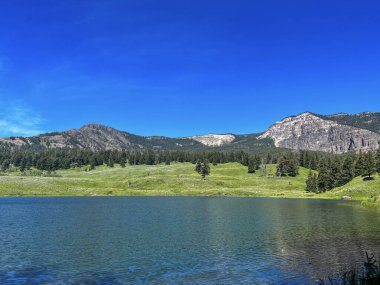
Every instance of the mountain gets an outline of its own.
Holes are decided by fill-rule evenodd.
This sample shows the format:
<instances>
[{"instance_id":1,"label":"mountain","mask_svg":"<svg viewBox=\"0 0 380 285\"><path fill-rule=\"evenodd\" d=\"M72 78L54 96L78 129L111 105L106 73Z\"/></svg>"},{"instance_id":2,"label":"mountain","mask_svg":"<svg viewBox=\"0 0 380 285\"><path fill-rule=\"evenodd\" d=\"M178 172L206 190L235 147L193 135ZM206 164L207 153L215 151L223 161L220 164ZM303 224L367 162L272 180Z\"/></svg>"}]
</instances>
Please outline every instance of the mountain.
<instances>
[{"instance_id":1,"label":"mountain","mask_svg":"<svg viewBox=\"0 0 380 285\"><path fill-rule=\"evenodd\" d=\"M13 137L5 139L0 139L0 142L16 145L22 147L36 147L63 148L61 147L98 150L111 150L134 149L162 149L164 150L182 148L190 149L203 148L202 144L194 140L186 138L171 138L155 136L149 137L140 136L129 133L128 132L120 131L110 127L98 124L88 124L77 130L76 129L60 132L49 133L27 138L21 137Z\"/></svg>"},{"instance_id":2,"label":"mountain","mask_svg":"<svg viewBox=\"0 0 380 285\"><path fill-rule=\"evenodd\" d=\"M310 112L306 112L297 116L288 117L274 124L263 134L258 138L273 138L276 147L292 149L302 149L335 153L357 152L362 151L374 150L378 148L380 139L380 134L369 130L338 123L332 116L325 120L326 117L316 115ZM349 115L344 115L346 118L345 122L349 122Z\"/></svg>"},{"instance_id":3,"label":"mountain","mask_svg":"<svg viewBox=\"0 0 380 285\"><path fill-rule=\"evenodd\" d=\"M212 134L178 138L172 138L160 136L140 136L98 124L89 124L79 129L43 134L32 137L14 137L0 139L0 144L12 146L31 148L60 148L64 147L97 150L147 149L196 151L219 150L240 150L261 152L278 151L285 149L302 149L335 153L355 152L373 150L379 148L380 134L380 113L363 113L354 115L340 114L326 116L306 112L296 116L288 117L272 125L268 130L261 134L238 135L234 134Z\"/></svg>"}]
</instances>

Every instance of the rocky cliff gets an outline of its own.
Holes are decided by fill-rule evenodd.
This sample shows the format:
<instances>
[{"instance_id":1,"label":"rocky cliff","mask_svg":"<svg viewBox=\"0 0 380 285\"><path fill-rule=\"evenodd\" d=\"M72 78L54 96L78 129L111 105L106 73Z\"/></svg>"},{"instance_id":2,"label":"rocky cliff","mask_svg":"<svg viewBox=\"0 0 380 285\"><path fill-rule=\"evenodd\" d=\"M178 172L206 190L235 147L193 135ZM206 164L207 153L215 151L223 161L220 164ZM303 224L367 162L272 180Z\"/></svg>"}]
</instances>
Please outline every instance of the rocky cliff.
<instances>
[{"instance_id":1,"label":"rocky cliff","mask_svg":"<svg viewBox=\"0 0 380 285\"><path fill-rule=\"evenodd\" d=\"M222 146L222 145L230 143L235 140L236 137L235 136L230 134L223 135L211 134L207 134L209 135L195 136L189 137L189 138L199 142L207 146Z\"/></svg>"},{"instance_id":2,"label":"rocky cliff","mask_svg":"<svg viewBox=\"0 0 380 285\"><path fill-rule=\"evenodd\" d=\"M352 151L355 152L373 150L378 149L380 138L379 134L368 130L340 124L334 121L324 119L311 113L306 112L298 116L286 118L274 124L263 134L258 138L272 138L276 146L291 149L302 149L335 153L344 153Z\"/></svg>"}]
</instances>

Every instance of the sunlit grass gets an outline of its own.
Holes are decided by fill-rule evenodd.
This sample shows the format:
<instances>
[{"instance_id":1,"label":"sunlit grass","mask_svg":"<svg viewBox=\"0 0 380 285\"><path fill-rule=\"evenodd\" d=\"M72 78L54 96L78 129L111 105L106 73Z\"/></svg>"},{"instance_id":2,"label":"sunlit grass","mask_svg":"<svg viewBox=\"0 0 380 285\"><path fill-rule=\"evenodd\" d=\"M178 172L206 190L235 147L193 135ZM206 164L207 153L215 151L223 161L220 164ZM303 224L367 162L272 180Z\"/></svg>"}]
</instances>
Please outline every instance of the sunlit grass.
<instances>
[{"instance_id":1,"label":"sunlit grass","mask_svg":"<svg viewBox=\"0 0 380 285\"><path fill-rule=\"evenodd\" d=\"M215 166L211 165L211 175L204 181L194 170L194 165L189 163L175 163L169 166L163 164L154 166L146 166L146 165L109 168L105 166L101 166L91 171L86 171L84 167L79 169L61 170L57 171L58 177L45 177L23 176L16 173L0 176L0 192L2 196L102 196L106 195L125 196L238 196L261 197L308 198L315 198L338 199L345 195L357 200L367 201L369 197L380 197L380 180L377 176L374 181L363 181L358 177L348 184L344 186L323 194L305 193L305 182L307 178L308 170L300 167L300 175L296 177L284 177L280 178L275 176L276 165L266 165L266 172L258 171L254 174L247 174L247 168L237 163L228 163Z\"/></svg>"}]
</instances>

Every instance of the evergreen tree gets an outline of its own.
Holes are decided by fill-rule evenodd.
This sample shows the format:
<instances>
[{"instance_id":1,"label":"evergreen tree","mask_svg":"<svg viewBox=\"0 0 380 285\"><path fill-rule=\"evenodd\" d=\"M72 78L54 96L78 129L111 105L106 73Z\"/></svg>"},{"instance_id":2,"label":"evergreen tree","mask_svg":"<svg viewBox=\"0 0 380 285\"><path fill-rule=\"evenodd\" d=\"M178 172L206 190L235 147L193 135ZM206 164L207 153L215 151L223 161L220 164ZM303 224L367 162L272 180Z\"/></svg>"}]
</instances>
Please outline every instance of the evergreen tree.
<instances>
[{"instance_id":1,"label":"evergreen tree","mask_svg":"<svg viewBox=\"0 0 380 285\"><path fill-rule=\"evenodd\" d=\"M289 159L288 164L287 175L292 177L296 177L299 173L299 167L296 158L293 156L292 155Z\"/></svg>"},{"instance_id":2,"label":"evergreen tree","mask_svg":"<svg viewBox=\"0 0 380 285\"><path fill-rule=\"evenodd\" d=\"M341 186L342 176L342 165L340 160L338 157L334 157L331 161L330 166L330 170L333 182L332 187L333 188L340 186Z\"/></svg>"},{"instance_id":3,"label":"evergreen tree","mask_svg":"<svg viewBox=\"0 0 380 285\"><path fill-rule=\"evenodd\" d=\"M340 186L343 185L347 184L349 182L354 178L354 160L352 156L349 156L345 158L345 159L342 166L342 170L340 180Z\"/></svg>"},{"instance_id":4,"label":"evergreen tree","mask_svg":"<svg viewBox=\"0 0 380 285\"><path fill-rule=\"evenodd\" d=\"M285 176L286 174L287 169L286 164L286 158L283 156L281 156L278 161L277 170L276 175L282 177L280 176Z\"/></svg>"},{"instance_id":5,"label":"evergreen tree","mask_svg":"<svg viewBox=\"0 0 380 285\"><path fill-rule=\"evenodd\" d=\"M299 168L298 161L295 156L291 154L286 154L288 155L283 155L279 158L277 168L277 175L280 176L289 176L294 177L298 175L299 173Z\"/></svg>"},{"instance_id":6,"label":"evergreen tree","mask_svg":"<svg viewBox=\"0 0 380 285\"><path fill-rule=\"evenodd\" d=\"M261 165L261 161L260 156L256 155L254 157L254 162L255 170L259 170Z\"/></svg>"},{"instance_id":7,"label":"evergreen tree","mask_svg":"<svg viewBox=\"0 0 380 285\"><path fill-rule=\"evenodd\" d=\"M248 173L255 173L256 169L255 160L251 158L250 158L248 166Z\"/></svg>"},{"instance_id":8,"label":"evergreen tree","mask_svg":"<svg viewBox=\"0 0 380 285\"><path fill-rule=\"evenodd\" d=\"M318 188L320 192L330 191L333 187L334 182L333 179L331 172L330 163L328 158L323 158L320 162L318 171L319 171L317 182L318 184Z\"/></svg>"},{"instance_id":9,"label":"evergreen tree","mask_svg":"<svg viewBox=\"0 0 380 285\"><path fill-rule=\"evenodd\" d=\"M10 161L9 159L5 159L2 163L1 166L1 170L3 171L7 171L10 167Z\"/></svg>"},{"instance_id":10,"label":"evergreen tree","mask_svg":"<svg viewBox=\"0 0 380 285\"><path fill-rule=\"evenodd\" d=\"M204 178L205 180L206 176L210 175L210 170L209 161L207 160L205 160L202 165L201 170L201 174L203 180Z\"/></svg>"},{"instance_id":11,"label":"evergreen tree","mask_svg":"<svg viewBox=\"0 0 380 285\"><path fill-rule=\"evenodd\" d=\"M371 175L376 171L376 166L374 157L372 152L370 151L368 151L364 156L364 164L362 177L368 177L368 179L371 179Z\"/></svg>"},{"instance_id":12,"label":"evergreen tree","mask_svg":"<svg viewBox=\"0 0 380 285\"><path fill-rule=\"evenodd\" d=\"M113 168L114 166L114 160L110 157L107 163L107 166Z\"/></svg>"},{"instance_id":13,"label":"evergreen tree","mask_svg":"<svg viewBox=\"0 0 380 285\"><path fill-rule=\"evenodd\" d=\"M354 171L354 175L357 176L362 176L364 174L365 170L365 161L366 159L364 154L362 153L360 153L358 158L355 163Z\"/></svg>"},{"instance_id":14,"label":"evergreen tree","mask_svg":"<svg viewBox=\"0 0 380 285\"><path fill-rule=\"evenodd\" d=\"M311 170L312 169L309 169L308 176L306 182L306 192L313 192L312 189L312 182L313 174Z\"/></svg>"},{"instance_id":15,"label":"evergreen tree","mask_svg":"<svg viewBox=\"0 0 380 285\"><path fill-rule=\"evenodd\" d=\"M318 177L316 173L314 173L313 176L313 181L312 188L314 191L312 192L319 193L318 182Z\"/></svg>"},{"instance_id":16,"label":"evergreen tree","mask_svg":"<svg viewBox=\"0 0 380 285\"><path fill-rule=\"evenodd\" d=\"M306 192L309 192L318 193L317 176L315 173L313 174L310 168L309 170L308 177L306 183Z\"/></svg>"},{"instance_id":17,"label":"evergreen tree","mask_svg":"<svg viewBox=\"0 0 380 285\"><path fill-rule=\"evenodd\" d=\"M380 175L380 146L378 150L377 149L376 160L376 170L379 175Z\"/></svg>"},{"instance_id":18,"label":"evergreen tree","mask_svg":"<svg viewBox=\"0 0 380 285\"><path fill-rule=\"evenodd\" d=\"M202 164L200 160L198 159L196 163L195 170L197 173L201 174L202 168Z\"/></svg>"}]
</instances>

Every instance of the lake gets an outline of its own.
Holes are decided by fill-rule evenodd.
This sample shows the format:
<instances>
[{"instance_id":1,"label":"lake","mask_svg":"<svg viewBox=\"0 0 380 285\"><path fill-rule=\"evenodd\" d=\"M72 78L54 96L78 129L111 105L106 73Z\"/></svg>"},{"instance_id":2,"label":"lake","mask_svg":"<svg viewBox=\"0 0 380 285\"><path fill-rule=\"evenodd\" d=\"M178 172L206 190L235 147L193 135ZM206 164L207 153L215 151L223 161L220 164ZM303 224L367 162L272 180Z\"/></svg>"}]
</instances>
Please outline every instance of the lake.
<instances>
[{"instance_id":1,"label":"lake","mask_svg":"<svg viewBox=\"0 0 380 285\"><path fill-rule=\"evenodd\" d=\"M380 212L363 208L350 201L254 198L161 197L72 197L66 198L0 198L0 284L303 284L315 284L316 279L347 269L356 262L363 263L365 250L380 254Z\"/></svg>"}]
</instances>

